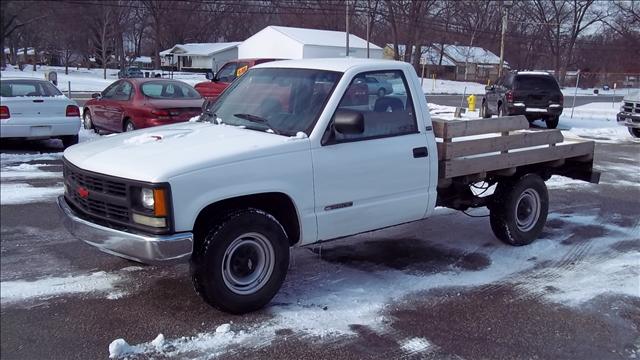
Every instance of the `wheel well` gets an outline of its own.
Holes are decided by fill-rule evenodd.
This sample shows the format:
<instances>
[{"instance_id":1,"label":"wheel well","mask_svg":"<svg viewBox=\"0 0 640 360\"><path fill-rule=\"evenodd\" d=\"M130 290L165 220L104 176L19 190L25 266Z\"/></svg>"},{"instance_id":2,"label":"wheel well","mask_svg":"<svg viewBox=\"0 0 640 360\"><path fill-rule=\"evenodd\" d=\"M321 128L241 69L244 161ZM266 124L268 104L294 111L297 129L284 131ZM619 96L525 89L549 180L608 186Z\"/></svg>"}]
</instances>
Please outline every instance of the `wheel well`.
<instances>
[{"instance_id":1,"label":"wheel well","mask_svg":"<svg viewBox=\"0 0 640 360\"><path fill-rule=\"evenodd\" d=\"M88 112L90 113L90 109L88 107L84 107L83 110L83 117L84 119L84 114Z\"/></svg>"},{"instance_id":2,"label":"wheel well","mask_svg":"<svg viewBox=\"0 0 640 360\"><path fill-rule=\"evenodd\" d=\"M196 241L204 237L203 232L207 230L207 225L216 220L225 214L231 211L247 208L252 208L259 209L268 213L276 218L283 227L289 239L290 245L296 244L300 239L300 227L296 209L294 204L290 197L283 193L276 193L274 192L242 196L223 200L209 205L202 210L199 214L194 225L194 233ZM194 244L194 248L197 248L198 244Z\"/></svg>"}]
</instances>

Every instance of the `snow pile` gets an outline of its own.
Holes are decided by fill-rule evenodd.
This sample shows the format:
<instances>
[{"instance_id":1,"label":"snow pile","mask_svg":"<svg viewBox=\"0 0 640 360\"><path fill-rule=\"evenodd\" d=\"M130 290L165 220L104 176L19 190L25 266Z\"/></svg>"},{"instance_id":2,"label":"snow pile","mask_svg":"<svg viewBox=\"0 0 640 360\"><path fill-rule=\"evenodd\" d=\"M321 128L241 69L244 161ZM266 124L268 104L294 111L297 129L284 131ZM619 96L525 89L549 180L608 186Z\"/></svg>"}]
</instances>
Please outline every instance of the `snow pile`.
<instances>
[{"instance_id":1,"label":"snow pile","mask_svg":"<svg viewBox=\"0 0 640 360\"><path fill-rule=\"evenodd\" d=\"M0 173L0 178L3 180L14 180L18 179L22 180L29 179L62 178L62 173L58 172L54 172L41 170L41 168L44 168L52 166L49 164L28 164L24 163L19 165L3 167Z\"/></svg>"},{"instance_id":2,"label":"snow pile","mask_svg":"<svg viewBox=\"0 0 640 360\"><path fill-rule=\"evenodd\" d=\"M53 201L58 196L64 194L64 189L61 183L55 187L35 187L29 184L23 183L2 183L0 187L0 205L11 205Z\"/></svg>"},{"instance_id":3,"label":"snow pile","mask_svg":"<svg viewBox=\"0 0 640 360\"><path fill-rule=\"evenodd\" d=\"M409 354L413 354L420 353L424 352L430 349L433 346L426 339L422 338L412 338L401 342L400 346L402 350Z\"/></svg>"},{"instance_id":4,"label":"snow pile","mask_svg":"<svg viewBox=\"0 0 640 360\"><path fill-rule=\"evenodd\" d=\"M0 163L3 168L11 164L22 163L33 161L45 161L60 160L64 154L61 152L58 153L52 153L30 154L20 154L0 153Z\"/></svg>"},{"instance_id":5,"label":"snow pile","mask_svg":"<svg viewBox=\"0 0 640 360\"><path fill-rule=\"evenodd\" d=\"M99 271L88 275L79 275L64 277L54 277L44 278L32 281L27 281L21 280L0 282L0 297L2 304L13 303L34 299L46 299L65 294L72 294L102 292L109 292L113 290L115 285L123 280L122 276L115 274L110 274L103 271Z\"/></svg>"}]
</instances>

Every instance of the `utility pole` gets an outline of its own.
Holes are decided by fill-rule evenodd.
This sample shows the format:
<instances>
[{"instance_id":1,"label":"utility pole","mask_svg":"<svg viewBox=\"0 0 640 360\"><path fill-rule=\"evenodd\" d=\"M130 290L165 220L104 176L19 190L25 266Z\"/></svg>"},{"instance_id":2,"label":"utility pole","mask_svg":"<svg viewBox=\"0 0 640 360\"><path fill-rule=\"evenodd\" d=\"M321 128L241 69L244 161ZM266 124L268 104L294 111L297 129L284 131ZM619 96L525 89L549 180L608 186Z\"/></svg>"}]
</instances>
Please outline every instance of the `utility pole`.
<instances>
[{"instance_id":1,"label":"utility pole","mask_svg":"<svg viewBox=\"0 0 640 360\"><path fill-rule=\"evenodd\" d=\"M346 10L346 57L350 56L349 55L349 4L348 0L346 2L345 0Z\"/></svg>"},{"instance_id":2,"label":"utility pole","mask_svg":"<svg viewBox=\"0 0 640 360\"><path fill-rule=\"evenodd\" d=\"M509 8L513 5L513 1L509 0L504 0L503 3L502 26L501 33L500 62L498 70L498 77L501 77L502 75L504 63L504 55L505 37L508 21Z\"/></svg>"},{"instance_id":3,"label":"utility pole","mask_svg":"<svg viewBox=\"0 0 640 360\"><path fill-rule=\"evenodd\" d=\"M367 47L367 58L370 58L370 28L371 16L371 12L369 12L368 15L366 27Z\"/></svg>"}]
</instances>

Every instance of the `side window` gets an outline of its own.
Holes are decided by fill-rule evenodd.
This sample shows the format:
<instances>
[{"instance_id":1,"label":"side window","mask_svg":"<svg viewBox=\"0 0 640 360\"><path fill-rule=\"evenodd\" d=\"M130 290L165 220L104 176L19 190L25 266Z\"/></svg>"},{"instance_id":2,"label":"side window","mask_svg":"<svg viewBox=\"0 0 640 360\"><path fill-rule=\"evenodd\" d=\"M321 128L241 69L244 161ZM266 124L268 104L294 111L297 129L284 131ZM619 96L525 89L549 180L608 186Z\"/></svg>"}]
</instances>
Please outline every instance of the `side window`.
<instances>
[{"instance_id":1,"label":"side window","mask_svg":"<svg viewBox=\"0 0 640 360\"><path fill-rule=\"evenodd\" d=\"M221 68L216 76L217 80L223 82L231 82L236 79L236 75L237 63L229 63Z\"/></svg>"},{"instance_id":2,"label":"side window","mask_svg":"<svg viewBox=\"0 0 640 360\"><path fill-rule=\"evenodd\" d=\"M391 71L381 71L361 73L356 76L347 89L336 111L346 110L357 111L363 114L364 122L364 132L360 134L343 134L336 132L335 137L336 142L347 142L410 134L418 132L415 111L407 81L402 71L398 70ZM366 83L371 83L373 79L377 83L384 83L389 89L384 96L374 95L369 95ZM357 101L353 99L360 99L364 98L364 101Z\"/></svg>"},{"instance_id":3,"label":"side window","mask_svg":"<svg viewBox=\"0 0 640 360\"><path fill-rule=\"evenodd\" d=\"M129 99L131 94L132 88L132 84L126 81L124 81L117 87L116 87L114 95L112 98L114 100L124 101Z\"/></svg>"},{"instance_id":4,"label":"side window","mask_svg":"<svg viewBox=\"0 0 640 360\"><path fill-rule=\"evenodd\" d=\"M114 99L117 90L120 85L121 85L122 81L117 81L105 89L102 93L102 98L107 99Z\"/></svg>"}]
</instances>

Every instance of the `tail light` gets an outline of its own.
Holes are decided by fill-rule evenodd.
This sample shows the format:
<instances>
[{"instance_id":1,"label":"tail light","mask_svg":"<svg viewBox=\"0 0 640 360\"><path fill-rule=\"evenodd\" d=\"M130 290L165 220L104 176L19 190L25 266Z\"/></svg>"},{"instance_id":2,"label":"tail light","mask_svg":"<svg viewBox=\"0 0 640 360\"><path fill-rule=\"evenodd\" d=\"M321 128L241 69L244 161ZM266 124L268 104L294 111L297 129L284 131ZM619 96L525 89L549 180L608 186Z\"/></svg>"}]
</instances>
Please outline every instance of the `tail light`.
<instances>
[{"instance_id":1,"label":"tail light","mask_svg":"<svg viewBox=\"0 0 640 360\"><path fill-rule=\"evenodd\" d=\"M513 103L514 99L514 94L512 90L510 90L505 93L506 102L507 101L509 103Z\"/></svg>"},{"instance_id":2,"label":"tail light","mask_svg":"<svg viewBox=\"0 0 640 360\"><path fill-rule=\"evenodd\" d=\"M0 106L0 119L4 120L10 118L10 112L8 106Z\"/></svg>"},{"instance_id":3,"label":"tail light","mask_svg":"<svg viewBox=\"0 0 640 360\"><path fill-rule=\"evenodd\" d=\"M80 117L80 112L78 106L72 105L68 105L66 108L66 116L69 117Z\"/></svg>"},{"instance_id":4,"label":"tail light","mask_svg":"<svg viewBox=\"0 0 640 360\"><path fill-rule=\"evenodd\" d=\"M151 109L151 114L159 120L168 120L170 119L170 115L169 111L160 109L153 109L152 111Z\"/></svg>"}]
</instances>

